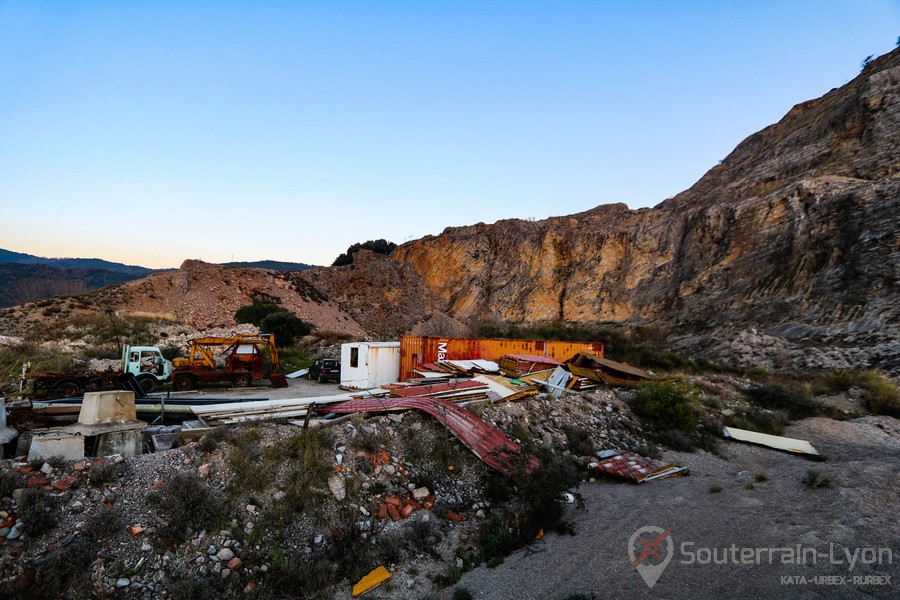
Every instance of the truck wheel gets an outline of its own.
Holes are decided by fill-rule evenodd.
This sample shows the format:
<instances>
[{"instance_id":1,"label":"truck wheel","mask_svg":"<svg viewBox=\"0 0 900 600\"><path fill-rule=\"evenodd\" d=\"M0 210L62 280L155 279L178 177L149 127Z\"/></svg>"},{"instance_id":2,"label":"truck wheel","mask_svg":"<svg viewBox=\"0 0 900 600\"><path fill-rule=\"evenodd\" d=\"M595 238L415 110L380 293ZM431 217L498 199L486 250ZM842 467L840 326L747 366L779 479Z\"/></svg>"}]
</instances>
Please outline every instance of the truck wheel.
<instances>
[{"instance_id":1,"label":"truck wheel","mask_svg":"<svg viewBox=\"0 0 900 600\"><path fill-rule=\"evenodd\" d=\"M232 386L236 388L250 387L252 380L250 376L246 374L239 374L232 377Z\"/></svg>"},{"instance_id":2,"label":"truck wheel","mask_svg":"<svg viewBox=\"0 0 900 600\"><path fill-rule=\"evenodd\" d=\"M190 375L179 375L174 378L173 382L173 386L176 390L181 391L186 391L190 390L194 388L195 383L193 379Z\"/></svg>"},{"instance_id":3,"label":"truck wheel","mask_svg":"<svg viewBox=\"0 0 900 600\"><path fill-rule=\"evenodd\" d=\"M145 393L149 393L153 392L156 386L155 380L151 377L142 377L138 378L138 382L141 388Z\"/></svg>"},{"instance_id":4,"label":"truck wheel","mask_svg":"<svg viewBox=\"0 0 900 600\"><path fill-rule=\"evenodd\" d=\"M68 398L77 396L81 390L80 384L73 380L66 380L59 383L56 388L57 397Z\"/></svg>"}]
</instances>

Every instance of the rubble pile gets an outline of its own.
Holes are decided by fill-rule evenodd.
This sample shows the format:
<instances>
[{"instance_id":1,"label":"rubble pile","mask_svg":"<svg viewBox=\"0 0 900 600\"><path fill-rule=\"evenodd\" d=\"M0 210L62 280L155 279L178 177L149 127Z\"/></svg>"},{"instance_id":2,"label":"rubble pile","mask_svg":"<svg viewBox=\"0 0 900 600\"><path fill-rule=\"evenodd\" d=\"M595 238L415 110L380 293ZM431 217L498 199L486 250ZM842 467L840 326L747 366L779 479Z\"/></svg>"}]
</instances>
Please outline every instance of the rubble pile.
<instances>
[{"instance_id":1,"label":"rubble pile","mask_svg":"<svg viewBox=\"0 0 900 600\"><path fill-rule=\"evenodd\" d=\"M314 558L351 530L364 543L409 537L411 528L427 529L419 547L399 555L387 566L395 574L402 573L418 598L449 566L455 567L458 554L474 551L479 525L494 514L502 514L503 504L487 495L485 482L496 475L432 417L412 411L364 419L359 415L319 432L328 443L329 472L317 494L319 505L281 524L272 516L285 497L289 460L269 467L261 491L234 489L238 479L231 456L243 448L235 440L255 429L261 454L287 445L300 429L294 425L273 423L226 428L222 442L212 449L200 439L167 451L128 457L102 457L71 462L4 460L3 469L18 479L13 491L0 500L4 553L0 566L3 590L33 590L44 584L41 565L81 537L85 538L97 514L115 522L90 563L90 585L98 595L125 591L133 597L161 598L186 581L201 580L236 590L251 590L266 585L267 573L280 562L268 552L277 546L285 555ZM548 395L534 396L518 402L472 404L471 409L514 440L541 446L551 453L569 454L567 433L578 427L588 432L593 448L635 449L642 443L639 426L615 391L604 390L557 400ZM214 528L198 530L187 528L179 540L168 534L166 515L149 499L178 474L187 474L215 490L226 506L227 518ZM20 518L22 494L29 489L41 490L53 526L28 534Z\"/></svg>"}]
</instances>

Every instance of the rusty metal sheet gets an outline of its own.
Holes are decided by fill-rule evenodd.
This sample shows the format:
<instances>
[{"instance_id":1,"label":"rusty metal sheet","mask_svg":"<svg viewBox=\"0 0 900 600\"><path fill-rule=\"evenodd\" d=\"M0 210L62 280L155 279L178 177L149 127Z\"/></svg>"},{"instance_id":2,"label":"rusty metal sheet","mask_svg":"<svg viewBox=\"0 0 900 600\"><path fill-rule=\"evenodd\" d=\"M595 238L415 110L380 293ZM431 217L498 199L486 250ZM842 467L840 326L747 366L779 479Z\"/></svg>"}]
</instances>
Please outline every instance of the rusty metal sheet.
<instances>
[{"instance_id":1,"label":"rusty metal sheet","mask_svg":"<svg viewBox=\"0 0 900 600\"><path fill-rule=\"evenodd\" d=\"M500 358L500 369L503 374L510 377L518 377L522 375L551 368L562 365L563 363L552 358L548 357L514 354L507 354Z\"/></svg>"},{"instance_id":2,"label":"rusty metal sheet","mask_svg":"<svg viewBox=\"0 0 900 600\"><path fill-rule=\"evenodd\" d=\"M467 447L472 451L485 463L503 474L511 477L515 476L515 466L522 451L522 447L506 437L503 433L464 408L442 399L426 397L410 397L408 398L379 398L354 400L329 406L328 411L338 413L379 412L399 408L413 408L428 413L444 425ZM526 474L531 473L539 464L538 459L532 456L526 456L524 468Z\"/></svg>"},{"instance_id":3,"label":"rusty metal sheet","mask_svg":"<svg viewBox=\"0 0 900 600\"><path fill-rule=\"evenodd\" d=\"M401 357L400 380L404 381L414 376L414 369L422 364L448 360L482 359L496 362L505 354L516 354L548 357L562 362L581 352L591 353L599 356L603 356L603 344L599 342L580 342L506 339L492 338L456 338L404 336L401 339Z\"/></svg>"},{"instance_id":4,"label":"rusty metal sheet","mask_svg":"<svg viewBox=\"0 0 900 600\"><path fill-rule=\"evenodd\" d=\"M472 380L462 380L443 383L421 385L405 387L398 387L391 390L391 395L406 397L425 396L452 395L459 392L487 391L488 387L486 384Z\"/></svg>"},{"instance_id":5,"label":"rusty metal sheet","mask_svg":"<svg viewBox=\"0 0 900 600\"><path fill-rule=\"evenodd\" d=\"M583 352L571 362L580 367L585 367L590 368L591 362L603 368L625 374L642 379L653 379L653 375L647 371L622 363L615 361L587 352Z\"/></svg>"}]
</instances>

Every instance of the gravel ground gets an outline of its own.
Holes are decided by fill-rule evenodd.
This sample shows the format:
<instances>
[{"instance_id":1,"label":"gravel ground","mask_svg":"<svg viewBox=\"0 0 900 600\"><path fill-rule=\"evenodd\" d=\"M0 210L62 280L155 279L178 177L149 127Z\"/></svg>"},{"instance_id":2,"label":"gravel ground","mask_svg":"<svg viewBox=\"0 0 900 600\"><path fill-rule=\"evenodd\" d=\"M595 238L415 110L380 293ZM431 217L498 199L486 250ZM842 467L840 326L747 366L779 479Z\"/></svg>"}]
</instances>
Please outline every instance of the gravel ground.
<instances>
[{"instance_id":1,"label":"gravel ground","mask_svg":"<svg viewBox=\"0 0 900 600\"><path fill-rule=\"evenodd\" d=\"M560 598L580 593L590 598L702 597L805 598L897 597L900 590L900 522L897 511L900 470L900 423L891 417L866 417L842 422L820 418L805 419L786 430L786 436L809 439L828 461L814 462L770 449L736 443L722 443L722 458L703 452L689 454L666 452L664 458L690 468L691 476L636 485L603 481L584 485L580 490L586 501L585 511L571 510L568 517L575 525L576 536L549 535L512 555L496 569L481 567L466 573L456 587L467 588L475 598L514 600ZM651 591L637 571L632 571L627 549L632 534L646 525L672 530L673 554L669 564ZM762 564L682 564L700 548L730 548L732 544L740 548L812 547L825 555L812 564L781 564L782 554L776 553L772 565L763 553ZM846 553L869 547L890 548L894 562L887 564L864 564L861 557L851 571ZM810 468L831 474L832 486L810 489L802 480ZM784 576L803 576L807 583L783 583ZM817 576L836 576L838 580L812 580ZM873 576L869 584L851 578ZM886 576L891 577L888 585L875 585ZM832 552L839 564L830 564L828 553ZM453 589L444 591L440 598L451 598ZM709 491L714 484L722 487L719 493ZM766 481L757 481L756 474L765 474Z\"/></svg>"}]
</instances>

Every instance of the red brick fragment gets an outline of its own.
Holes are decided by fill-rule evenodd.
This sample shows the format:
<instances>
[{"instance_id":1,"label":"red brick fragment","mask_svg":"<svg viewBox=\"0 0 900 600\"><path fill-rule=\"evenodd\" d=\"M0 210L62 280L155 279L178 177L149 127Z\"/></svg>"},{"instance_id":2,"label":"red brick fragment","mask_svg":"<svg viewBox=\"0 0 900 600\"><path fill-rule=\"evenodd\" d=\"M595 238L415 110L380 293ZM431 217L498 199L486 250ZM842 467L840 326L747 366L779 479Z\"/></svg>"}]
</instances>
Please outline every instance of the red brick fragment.
<instances>
[{"instance_id":1,"label":"red brick fragment","mask_svg":"<svg viewBox=\"0 0 900 600\"><path fill-rule=\"evenodd\" d=\"M49 485L49 480L42 477L36 476L28 478L26 483L27 487L40 487Z\"/></svg>"},{"instance_id":2,"label":"red brick fragment","mask_svg":"<svg viewBox=\"0 0 900 600\"><path fill-rule=\"evenodd\" d=\"M446 514L446 518L449 520L456 522L461 522L463 519L462 515L458 514L454 512L451 511Z\"/></svg>"},{"instance_id":3,"label":"red brick fragment","mask_svg":"<svg viewBox=\"0 0 900 600\"><path fill-rule=\"evenodd\" d=\"M415 506L407 505L403 507L404 508L400 511L400 515L404 518L406 518L415 510Z\"/></svg>"},{"instance_id":4,"label":"red brick fragment","mask_svg":"<svg viewBox=\"0 0 900 600\"><path fill-rule=\"evenodd\" d=\"M385 498L385 502L390 505L397 507L401 506L401 502L399 498L395 496L386 496Z\"/></svg>"},{"instance_id":5,"label":"red brick fragment","mask_svg":"<svg viewBox=\"0 0 900 600\"><path fill-rule=\"evenodd\" d=\"M400 519L400 515L398 510L396 506L392 504L386 506L390 515L392 520L396 521Z\"/></svg>"}]
</instances>

